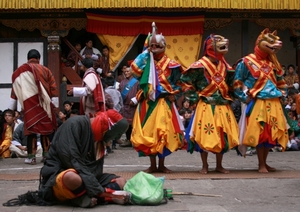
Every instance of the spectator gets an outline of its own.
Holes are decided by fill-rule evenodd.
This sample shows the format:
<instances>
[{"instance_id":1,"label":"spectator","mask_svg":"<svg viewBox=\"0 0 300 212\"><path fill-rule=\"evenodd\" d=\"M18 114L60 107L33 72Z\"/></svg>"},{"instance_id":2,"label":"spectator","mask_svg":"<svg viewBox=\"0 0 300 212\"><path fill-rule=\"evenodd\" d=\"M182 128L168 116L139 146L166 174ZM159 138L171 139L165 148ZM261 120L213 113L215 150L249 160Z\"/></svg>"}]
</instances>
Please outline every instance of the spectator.
<instances>
[{"instance_id":1,"label":"spectator","mask_svg":"<svg viewBox=\"0 0 300 212\"><path fill-rule=\"evenodd\" d=\"M23 122L22 119L22 117L20 111L15 110L15 122L20 122L18 121Z\"/></svg>"},{"instance_id":2,"label":"spectator","mask_svg":"<svg viewBox=\"0 0 300 212\"><path fill-rule=\"evenodd\" d=\"M70 90L68 91L68 95L73 95L73 93L75 97L81 97L80 104L80 114L84 114L88 115L92 117L99 111L104 111L104 93L101 81L99 77L96 73L93 67L93 60L90 58L85 58L82 63L82 69L84 73L82 87L74 87Z\"/></svg>"},{"instance_id":3,"label":"spectator","mask_svg":"<svg viewBox=\"0 0 300 212\"><path fill-rule=\"evenodd\" d=\"M112 77L107 77L102 79L102 84L105 90L105 93L109 94L109 95L113 101L113 109L114 109L119 112L120 112L123 106L123 101L120 92L114 88L114 78ZM110 143L108 143L106 147L107 153L113 153L113 150L111 150L110 145ZM113 140L112 143L112 149L116 149L116 140Z\"/></svg>"},{"instance_id":4,"label":"spectator","mask_svg":"<svg viewBox=\"0 0 300 212\"><path fill-rule=\"evenodd\" d=\"M11 144L13 130L14 130L15 123L14 122L15 112L12 110L8 109L4 111L3 110L3 115L4 119L2 124L1 122L0 147L0 157L5 158L9 158L11 155L9 148Z\"/></svg>"},{"instance_id":5,"label":"spectator","mask_svg":"<svg viewBox=\"0 0 300 212\"><path fill-rule=\"evenodd\" d=\"M136 97L139 87L139 83L137 79L133 77L133 73L131 72L130 68L126 67L128 68L122 70L125 77L126 78L122 80L120 84L120 90L123 101L123 108L121 114L122 114L124 118L126 118L129 124L128 130L126 132L126 140L119 146L123 147L132 147L132 144L130 140L131 136L132 128L132 124L135 111L138 103Z\"/></svg>"},{"instance_id":6,"label":"spectator","mask_svg":"<svg viewBox=\"0 0 300 212\"><path fill-rule=\"evenodd\" d=\"M90 58L94 61L97 61L101 55L100 51L97 49L93 47L93 41L91 39L87 39L85 44L87 45L80 51L80 55L81 54L83 58Z\"/></svg>"},{"instance_id":7,"label":"spectator","mask_svg":"<svg viewBox=\"0 0 300 212\"><path fill-rule=\"evenodd\" d=\"M113 77L108 77L104 79L106 80L102 80L104 89L105 89L105 92L109 94L112 98L114 103L114 107L113 108L119 112L120 112L123 107L123 100L120 91L116 90L114 86L115 81Z\"/></svg>"},{"instance_id":8,"label":"spectator","mask_svg":"<svg viewBox=\"0 0 300 212\"><path fill-rule=\"evenodd\" d=\"M298 90L299 88L299 79L297 73L295 71L295 66L293 65L288 65L287 70L286 77L285 75L284 79L287 85L287 88L290 89L294 88Z\"/></svg>"},{"instance_id":9,"label":"spectator","mask_svg":"<svg viewBox=\"0 0 300 212\"><path fill-rule=\"evenodd\" d=\"M58 91L56 83L51 71L46 67L40 64L40 53L35 49L33 49L28 52L27 56L28 62L22 65L17 69L14 72L12 76L12 83L11 102L9 108L15 109L18 98L20 103L24 108L22 108L24 112L24 133L27 137L28 158L24 160L26 164L36 164L36 158L32 148L37 147L37 134L41 134L41 141L43 148L43 160L46 158L48 149L50 145L50 138L57 128L57 123L55 109L54 107L58 108Z\"/></svg>"},{"instance_id":10,"label":"spectator","mask_svg":"<svg viewBox=\"0 0 300 212\"><path fill-rule=\"evenodd\" d=\"M281 65L282 69L284 72L284 76L286 76L286 70L287 72L286 67L285 65Z\"/></svg>"},{"instance_id":11,"label":"spectator","mask_svg":"<svg viewBox=\"0 0 300 212\"><path fill-rule=\"evenodd\" d=\"M65 101L63 104L64 110L66 113L67 118L68 116L68 114L69 116L72 110L73 103L72 103L69 101Z\"/></svg>"},{"instance_id":12,"label":"spectator","mask_svg":"<svg viewBox=\"0 0 300 212\"><path fill-rule=\"evenodd\" d=\"M58 115L58 116L60 120L62 125L67 119L67 112L65 111L60 111Z\"/></svg>"},{"instance_id":13,"label":"spectator","mask_svg":"<svg viewBox=\"0 0 300 212\"><path fill-rule=\"evenodd\" d=\"M179 114L183 119L183 124L185 128L187 128L190 120L194 111L193 107L191 106L190 105L190 101L186 99L184 99L182 103L182 106L180 110L179 109Z\"/></svg>"},{"instance_id":14,"label":"spectator","mask_svg":"<svg viewBox=\"0 0 300 212\"><path fill-rule=\"evenodd\" d=\"M296 113L298 114L297 119L297 121L300 117L299 115L300 113L300 98L299 91L297 89L293 88L291 88L290 90L289 88L288 95L289 99L290 97L290 101L292 101L296 103L294 106L295 107L296 105ZM291 109L293 104L292 102L291 106L290 110Z\"/></svg>"},{"instance_id":15,"label":"spectator","mask_svg":"<svg viewBox=\"0 0 300 212\"><path fill-rule=\"evenodd\" d=\"M122 83L120 82L126 78L124 74L125 69L129 68L129 66L123 65L122 65L120 69L119 67L118 74L116 81L119 83Z\"/></svg>"},{"instance_id":16,"label":"spectator","mask_svg":"<svg viewBox=\"0 0 300 212\"><path fill-rule=\"evenodd\" d=\"M27 136L24 135L24 123L20 123L16 129L14 130L12 140L10 147L11 155L12 158L18 157L25 158L28 156L27 149ZM37 134L37 148L35 149L36 153L35 153L37 157L41 157L42 155L42 149L40 141L40 136L41 135Z\"/></svg>"},{"instance_id":17,"label":"spectator","mask_svg":"<svg viewBox=\"0 0 300 212\"><path fill-rule=\"evenodd\" d=\"M65 66L69 67L73 67L71 68L75 69L76 59L77 55L76 52L75 52L72 50L71 49L67 57L65 64ZM78 41L74 46L75 48L78 53L79 54L81 50L81 45Z\"/></svg>"},{"instance_id":18,"label":"spectator","mask_svg":"<svg viewBox=\"0 0 300 212\"><path fill-rule=\"evenodd\" d=\"M190 101L188 99L184 99L182 102L182 105L180 109L179 110L179 114L182 115L188 110L193 110L193 108L190 104Z\"/></svg>"},{"instance_id":19,"label":"spectator","mask_svg":"<svg viewBox=\"0 0 300 212\"><path fill-rule=\"evenodd\" d=\"M99 67L101 71L99 72L101 72L101 76L104 78L109 77L114 77L112 73L110 71L109 54L109 47L105 45L105 46L102 47L102 55L99 59Z\"/></svg>"},{"instance_id":20,"label":"spectator","mask_svg":"<svg viewBox=\"0 0 300 212\"><path fill-rule=\"evenodd\" d=\"M296 106L296 102L294 102L294 104L293 102L290 110L292 114L292 120L297 120L297 113L296 108L297 110Z\"/></svg>"}]
</instances>

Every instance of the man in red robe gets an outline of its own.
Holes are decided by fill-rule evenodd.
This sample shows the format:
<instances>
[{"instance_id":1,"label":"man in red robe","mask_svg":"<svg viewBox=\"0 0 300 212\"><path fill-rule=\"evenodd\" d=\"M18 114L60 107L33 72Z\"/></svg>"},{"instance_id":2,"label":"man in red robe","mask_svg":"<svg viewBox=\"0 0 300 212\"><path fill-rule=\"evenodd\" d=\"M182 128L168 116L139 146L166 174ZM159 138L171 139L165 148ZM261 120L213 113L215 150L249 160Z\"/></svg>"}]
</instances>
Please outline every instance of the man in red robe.
<instances>
[{"instance_id":1,"label":"man in red robe","mask_svg":"<svg viewBox=\"0 0 300 212\"><path fill-rule=\"evenodd\" d=\"M41 134L41 141L43 149L43 160L45 160L50 144L50 137L57 128L57 123L54 108L58 106L58 91L56 83L51 71L46 67L40 64L40 53L35 49L33 49L28 52L27 56L28 62L23 64L17 69L15 71L12 76L12 83L11 100L9 106L10 109L16 109L16 104L18 99L24 113L24 135L28 136L27 141L28 157L24 162L28 164L36 164L36 160L35 156L37 144L37 134Z\"/></svg>"}]
</instances>

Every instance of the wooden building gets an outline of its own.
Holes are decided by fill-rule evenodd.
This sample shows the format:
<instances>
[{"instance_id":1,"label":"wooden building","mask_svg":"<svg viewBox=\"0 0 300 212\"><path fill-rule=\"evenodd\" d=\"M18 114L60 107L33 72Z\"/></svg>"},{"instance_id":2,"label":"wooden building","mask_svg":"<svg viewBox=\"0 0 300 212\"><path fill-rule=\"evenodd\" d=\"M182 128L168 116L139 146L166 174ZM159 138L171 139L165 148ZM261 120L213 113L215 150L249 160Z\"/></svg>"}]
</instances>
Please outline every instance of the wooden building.
<instances>
[{"instance_id":1,"label":"wooden building","mask_svg":"<svg viewBox=\"0 0 300 212\"><path fill-rule=\"evenodd\" d=\"M11 75L16 68L26 61L26 55L29 49L36 48L43 54L42 63L50 68L53 72L58 85L62 84L64 75L68 77L68 82L79 83L78 77L71 77L77 72L63 72L61 64L61 57L69 51L74 42L79 40L84 44L85 37L93 35L95 46L100 50L102 45L108 45L113 55L111 59L111 68L115 69L125 61L132 59L141 51L144 39L151 30L151 22L155 21L159 30L166 36L168 46L167 50L171 55L185 66L190 62L201 56L201 43L210 33L221 34L230 40L229 52L226 58L229 63L233 64L236 60L253 51L255 41L259 33L266 27L277 31L283 42L283 48L277 55L280 62L285 65L293 64L297 67L300 63L300 4L297 0L183 0L54 0L1 0L0 5L0 58L2 62L0 68L0 109L4 110L7 106L11 87ZM66 99L65 93L61 89L61 98ZM182 52L189 52L187 55Z\"/></svg>"}]
</instances>

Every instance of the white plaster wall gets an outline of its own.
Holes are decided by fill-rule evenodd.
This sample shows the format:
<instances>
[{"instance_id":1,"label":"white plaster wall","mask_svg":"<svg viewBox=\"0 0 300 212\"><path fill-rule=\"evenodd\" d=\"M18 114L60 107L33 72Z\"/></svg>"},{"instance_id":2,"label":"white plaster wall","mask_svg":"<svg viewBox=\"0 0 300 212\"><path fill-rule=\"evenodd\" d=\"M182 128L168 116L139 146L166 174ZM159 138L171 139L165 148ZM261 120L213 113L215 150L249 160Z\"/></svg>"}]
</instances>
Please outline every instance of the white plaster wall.
<instances>
[{"instance_id":1,"label":"white plaster wall","mask_svg":"<svg viewBox=\"0 0 300 212\"><path fill-rule=\"evenodd\" d=\"M14 70L13 69L13 52L14 46L12 42L8 43L0 43L0 50L1 48L0 55L0 61L3 61L1 62L0 71L0 83L11 83L11 76Z\"/></svg>"},{"instance_id":2,"label":"white plaster wall","mask_svg":"<svg viewBox=\"0 0 300 212\"><path fill-rule=\"evenodd\" d=\"M41 55L40 64L44 65L43 61L43 57L44 51L43 46L44 46L42 42L21 42L19 43L18 44L18 66L19 66L27 62L27 54L29 50L34 49L35 49L39 51Z\"/></svg>"},{"instance_id":3,"label":"white plaster wall","mask_svg":"<svg viewBox=\"0 0 300 212\"><path fill-rule=\"evenodd\" d=\"M14 70L13 71L14 51L14 45L11 41L7 43L0 43L0 50L4 49L6 50L0 51L0 61L2 61L0 68L0 84L3 83L8 84L6 83L11 83L11 77ZM41 55L41 59L40 63L43 64L44 59L43 58L44 51L43 46L44 44L41 42L22 42L17 44L18 46L18 55L17 62L18 66L22 65L22 64L27 62L27 54L30 49L36 49L39 51ZM0 88L0 110L3 110L8 108L11 90L10 88ZM20 104L18 102L17 110L21 110Z\"/></svg>"}]
</instances>

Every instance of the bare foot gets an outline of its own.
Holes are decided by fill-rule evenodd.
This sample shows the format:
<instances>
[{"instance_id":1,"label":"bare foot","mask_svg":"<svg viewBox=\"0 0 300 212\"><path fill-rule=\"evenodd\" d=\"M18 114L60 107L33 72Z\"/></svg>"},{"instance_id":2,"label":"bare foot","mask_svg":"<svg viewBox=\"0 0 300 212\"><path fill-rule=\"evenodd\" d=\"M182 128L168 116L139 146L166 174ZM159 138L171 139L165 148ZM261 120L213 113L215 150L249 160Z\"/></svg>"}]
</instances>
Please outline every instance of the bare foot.
<instances>
[{"instance_id":1,"label":"bare foot","mask_svg":"<svg viewBox=\"0 0 300 212\"><path fill-rule=\"evenodd\" d=\"M160 167L158 168L158 172L167 173L171 173L172 171L164 166L162 167Z\"/></svg>"},{"instance_id":2,"label":"bare foot","mask_svg":"<svg viewBox=\"0 0 300 212\"><path fill-rule=\"evenodd\" d=\"M90 207L95 207L93 206L97 205L97 198L93 198L95 197L91 198Z\"/></svg>"},{"instance_id":3,"label":"bare foot","mask_svg":"<svg viewBox=\"0 0 300 212\"><path fill-rule=\"evenodd\" d=\"M270 167L270 166L266 164L266 167L267 171L271 172L275 172L276 170L276 168L272 167Z\"/></svg>"},{"instance_id":4,"label":"bare foot","mask_svg":"<svg viewBox=\"0 0 300 212\"><path fill-rule=\"evenodd\" d=\"M199 171L201 175L202 174L207 174L208 172L208 166L203 166L201 170Z\"/></svg>"},{"instance_id":5,"label":"bare foot","mask_svg":"<svg viewBox=\"0 0 300 212\"><path fill-rule=\"evenodd\" d=\"M143 172L147 173L151 173L158 172L158 169L156 167L152 167L150 166L149 168L143 171Z\"/></svg>"},{"instance_id":6,"label":"bare foot","mask_svg":"<svg viewBox=\"0 0 300 212\"><path fill-rule=\"evenodd\" d=\"M261 173L268 173L268 169L264 166L259 166L258 172Z\"/></svg>"},{"instance_id":7,"label":"bare foot","mask_svg":"<svg viewBox=\"0 0 300 212\"><path fill-rule=\"evenodd\" d=\"M231 173L230 172L230 171L226 169L221 166L222 167L216 167L215 171L218 172L225 174Z\"/></svg>"}]
</instances>

